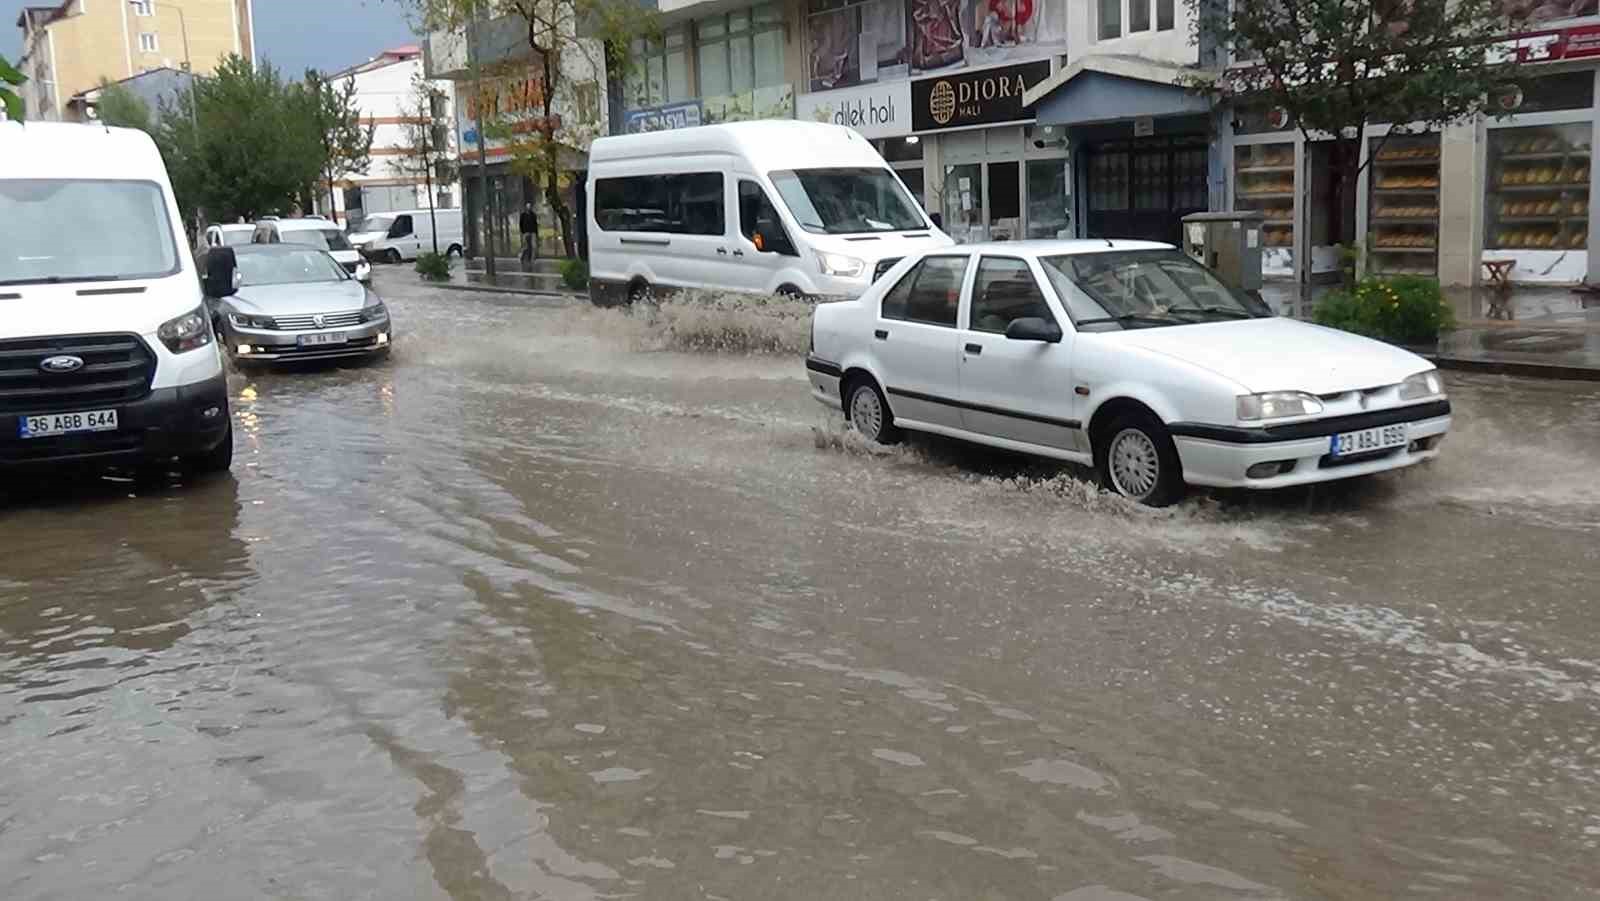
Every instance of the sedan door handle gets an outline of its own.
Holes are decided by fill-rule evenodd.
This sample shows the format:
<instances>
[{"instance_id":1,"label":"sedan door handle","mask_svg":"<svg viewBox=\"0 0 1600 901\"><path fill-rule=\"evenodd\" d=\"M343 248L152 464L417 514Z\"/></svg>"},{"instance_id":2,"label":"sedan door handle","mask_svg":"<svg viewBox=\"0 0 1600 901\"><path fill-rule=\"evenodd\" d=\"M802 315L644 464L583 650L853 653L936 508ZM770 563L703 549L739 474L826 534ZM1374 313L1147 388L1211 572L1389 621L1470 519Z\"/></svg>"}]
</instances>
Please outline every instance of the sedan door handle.
<instances>
[{"instance_id":1,"label":"sedan door handle","mask_svg":"<svg viewBox=\"0 0 1600 901\"><path fill-rule=\"evenodd\" d=\"M726 255L729 253L725 247L717 247L716 252L720 255Z\"/></svg>"},{"instance_id":2,"label":"sedan door handle","mask_svg":"<svg viewBox=\"0 0 1600 901\"><path fill-rule=\"evenodd\" d=\"M884 329L879 329L874 331L874 337L879 340L887 340L889 336L889 332Z\"/></svg>"},{"instance_id":3,"label":"sedan door handle","mask_svg":"<svg viewBox=\"0 0 1600 901\"><path fill-rule=\"evenodd\" d=\"M974 355L978 355L982 353L983 347L981 344L969 343L965 345L965 351L970 354Z\"/></svg>"},{"instance_id":4,"label":"sedan door handle","mask_svg":"<svg viewBox=\"0 0 1600 901\"><path fill-rule=\"evenodd\" d=\"M732 252L733 256L741 257L745 256L744 250L736 248Z\"/></svg>"}]
</instances>

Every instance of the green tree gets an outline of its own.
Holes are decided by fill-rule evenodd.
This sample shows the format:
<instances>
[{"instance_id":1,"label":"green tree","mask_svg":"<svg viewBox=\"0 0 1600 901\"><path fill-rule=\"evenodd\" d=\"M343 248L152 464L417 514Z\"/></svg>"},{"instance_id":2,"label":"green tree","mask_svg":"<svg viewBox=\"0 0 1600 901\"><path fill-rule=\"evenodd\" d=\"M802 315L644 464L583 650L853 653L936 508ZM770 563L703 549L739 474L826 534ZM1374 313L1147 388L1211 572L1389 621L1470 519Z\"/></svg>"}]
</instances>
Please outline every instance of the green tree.
<instances>
[{"instance_id":1,"label":"green tree","mask_svg":"<svg viewBox=\"0 0 1600 901\"><path fill-rule=\"evenodd\" d=\"M576 254L571 213L562 191L571 183L573 162L605 128L605 99L600 88L600 73L619 83L625 80L633 63L633 40L659 32L655 12L629 0L411 0L418 5L425 27L460 30L476 16L514 16L525 23L531 63L539 82L531 98L536 114L517 118L483 116L486 136L505 142L514 170L540 185L560 230L566 256Z\"/></svg>"},{"instance_id":2,"label":"green tree","mask_svg":"<svg viewBox=\"0 0 1600 901\"><path fill-rule=\"evenodd\" d=\"M364 175L369 171L376 124L370 115L364 124L356 100L356 86L354 78L349 78L341 85L336 85L318 70L308 69L295 94L296 101L303 106L304 121L311 130L320 158L318 168L327 191L330 209L334 202L335 183L338 178L354 174Z\"/></svg>"},{"instance_id":3,"label":"green tree","mask_svg":"<svg viewBox=\"0 0 1600 901\"><path fill-rule=\"evenodd\" d=\"M437 222L435 212L435 181L446 184L453 183L457 179L458 164L452 152L448 129L442 122L442 106L446 95L420 76L413 81L411 102L402 107L402 136L396 148L398 154L389 165L401 178L422 179L427 193L427 202L433 238L433 253L439 254Z\"/></svg>"},{"instance_id":4,"label":"green tree","mask_svg":"<svg viewBox=\"0 0 1600 901\"><path fill-rule=\"evenodd\" d=\"M8 61L5 56L0 55L0 111L4 112L6 118L17 121L24 120L24 111L22 99L15 89L27 81L26 77Z\"/></svg>"},{"instance_id":5,"label":"green tree","mask_svg":"<svg viewBox=\"0 0 1600 901\"><path fill-rule=\"evenodd\" d=\"M1232 0L1187 0L1195 18L1193 41L1231 49L1242 63L1225 69L1217 80L1192 78L1191 86L1240 104L1283 108L1307 140L1327 136L1334 141L1334 167L1346 244L1354 240L1356 185L1363 166L1361 150L1373 123L1415 124L1432 130L1486 113L1492 98L1515 82L1518 63L1495 44L1515 29L1498 0Z\"/></svg>"},{"instance_id":6,"label":"green tree","mask_svg":"<svg viewBox=\"0 0 1600 901\"><path fill-rule=\"evenodd\" d=\"M148 104L124 86L111 83L102 78L96 109L99 121L109 126L133 128L148 132L153 131L155 124Z\"/></svg>"},{"instance_id":7,"label":"green tree","mask_svg":"<svg viewBox=\"0 0 1600 901\"><path fill-rule=\"evenodd\" d=\"M155 134L184 211L204 210L214 222L290 212L300 191L318 180L323 159L313 126L308 125L305 104L298 102L292 89L269 63L254 64L238 55L226 57L211 78L196 79L189 90L179 94L174 105L163 104Z\"/></svg>"}]
</instances>

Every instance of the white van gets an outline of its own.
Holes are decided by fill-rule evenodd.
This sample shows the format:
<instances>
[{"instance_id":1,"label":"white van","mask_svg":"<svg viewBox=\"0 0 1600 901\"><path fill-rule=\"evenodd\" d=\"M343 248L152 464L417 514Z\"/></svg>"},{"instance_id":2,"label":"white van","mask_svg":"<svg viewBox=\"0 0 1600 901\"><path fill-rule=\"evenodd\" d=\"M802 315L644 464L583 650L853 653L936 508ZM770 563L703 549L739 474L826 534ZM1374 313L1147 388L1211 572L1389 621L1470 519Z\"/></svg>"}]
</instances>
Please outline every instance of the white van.
<instances>
[{"instance_id":1,"label":"white van","mask_svg":"<svg viewBox=\"0 0 1600 901\"><path fill-rule=\"evenodd\" d=\"M162 469L175 458L197 472L221 471L231 466L233 444L227 387L221 358L165 167L153 141L141 131L85 125L0 122L0 321L0 472L67 464Z\"/></svg>"},{"instance_id":2,"label":"white van","mask_svg":"<svg viewBox=\"0 0 1600 901\"><path fill-rule=\"evenodd\" d=\"M635 301L658 289L711 289L842 298L860 296L879 273L910 252L954 243L933 225L905 186L866 139L846 127L812 122L773 119L595 139L590 149L588 224L592 300L601 305Z\"/></svg>"},{"instance_id":3,"label":"white van","mask_svg":"<svg viewBox=\"0 0 1600 901\"><path fill-rule=\"evenodd\" d=\"M426 209L388 211L369 215L349 236L350 243L368 259L393 263L415 260L420 253L433 252L436 223L438 252L459 257L463 253L464 239L462 211L458 209L436 209L431 212Z\"/></svg>"},{"instance_id":4,"label":"white van","mask_svg":"<svg viewBox=\"0 0 1600 901\"><path fill-rule=\"evenodd\" d=\"M347 271L364 281L369 277L370 271L344 233L335 223L321 217L299 218L264 217L256 225L252 240L255 244L296 244L326 251Z\"/></svg>"}]
</instances>

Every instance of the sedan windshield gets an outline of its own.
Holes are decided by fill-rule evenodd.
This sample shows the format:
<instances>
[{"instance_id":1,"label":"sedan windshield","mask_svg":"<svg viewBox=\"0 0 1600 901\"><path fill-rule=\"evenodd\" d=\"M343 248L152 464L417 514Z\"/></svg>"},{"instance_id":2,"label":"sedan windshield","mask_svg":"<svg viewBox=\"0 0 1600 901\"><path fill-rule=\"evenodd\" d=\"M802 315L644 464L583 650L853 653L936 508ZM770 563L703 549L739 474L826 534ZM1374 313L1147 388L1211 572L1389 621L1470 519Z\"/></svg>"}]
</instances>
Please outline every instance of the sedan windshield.
<instances>
[{"instance_id":1,"label":"sedan windshield","mask_svg":"<svg viewBox=\"0 0 1600 901\"><path fill-rule=\"evenodd\" d=\"M1128 328L1176 325L1271 316L1270 310L1263 303L1223 284L1209 271L1178 251L1164 250L1116 251L1040 257L1041 265L1076 325L1113 324Z\"/></svg>"},{"instance_id":2,"label":"sedan windshield","mask_svg":"<svg viewBox=\"0 0 1600 901\"><path fill-rule=\"evenodd\" d=\"M179 261L164 193L155 182L71 179L4 179L0 172L0 285L55 282L100 281L158 277L178 272Z\"/></svg>"},{"instance_id":3,"label":"sedan windshield","mask_svg":"<svg viewBox=\"0 0 1600 901\"><path fill-rule=\"evenodd\" d=\"M324 250L336 251L353 249L344 233L335 228L309 229L280 230L281 243L305 245Z\"/></svg>"},{"instance_id":4,"label":"sedan windshield","mask_svg":"<svg viewBox=\"0 0 1600 901\"><path fill-rule=\"evenodd\" d=\"M917 205L889 170L869 168L833 168L775 171L770 174L777 191L802 228L811 233L842 234L915 230L928 227Z\"/></svg>"},{"instance_id":5,"label":"sedan windshield","mask_svg":"<svg viewBox=\"0 0 1600 901\"><path fill-rule=\"evenodd\" d=\"M244 252L237 255L237 267L244 286L251 286L339 281L349 277L337 261L324 252L315 250L294 250L286 252Z\"/></svg>"}]
</instances>

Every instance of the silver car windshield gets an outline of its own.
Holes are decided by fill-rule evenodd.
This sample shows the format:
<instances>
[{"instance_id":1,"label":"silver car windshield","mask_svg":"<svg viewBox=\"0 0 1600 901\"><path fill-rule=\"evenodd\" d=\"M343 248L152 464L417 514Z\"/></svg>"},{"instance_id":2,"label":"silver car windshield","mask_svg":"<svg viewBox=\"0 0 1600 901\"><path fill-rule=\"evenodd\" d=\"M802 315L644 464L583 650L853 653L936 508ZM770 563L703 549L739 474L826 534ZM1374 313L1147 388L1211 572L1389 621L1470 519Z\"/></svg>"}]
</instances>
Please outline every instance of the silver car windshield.
<instances>
[{"instance_id":1,"label":"silver car windshield","mask_svg":"<svg viewBox=\"0 0 1600 901\"><path fill-rule=\"evenodd\" d=\"M180 264L164 192L156 183L147 181L67 179L5 179L0 171L0 285L61 282L100 281L161 277L178 272Z\"/></svg>"},{"instance_id":2,"label":"silver car windshield","mask_svg":"<svg viewBox=\"0 0 1600 901\"><path fill-rule=\"evenodd\" d=\"M775 171L770 173L774 186L801 227L811 233L842 234L919 230L929 227L917 206L889 169L861 168L831 168Z\"/></svg>"},{"instance_id":3,"label":"silver car windshield","mask_svg":"<svg viewBox=\"0 0 1600 901\"><path fill-rule=\"evenodd\" d=\"M253 286L341 281L350 278L343 268L325 252L307 249L284 252L260 253L243 252L237 255L237 266L243 286Z\"/></svg>"},{"instance_id":4,"label":"silver car windshield","mask_svg":"<svg viewBox=\"0 0 1600 901\"><path fill-rule=\"evenodd\" d=\"M1273 315L1265 304L1223 284L1211 272L1179 252L1170 250L1144 250L1136 251L1113 251L1040 257L1041 266L1076 325L1114 324L1127 328L1180 325L1231 319L1247 319Z\"/></svg>"},{"instance_id":5,"label":"silver car windshield","mask_svg":"<svg viewBox=\"0 0 1600 901\"><path fill-rule=\"evenodd\" d=\"M323 250L337 251L353 249L344 233L334 227L325 229L280 229L280 242L287 244L296 244L308 246Z\"/></svg>"}]
</instances>

